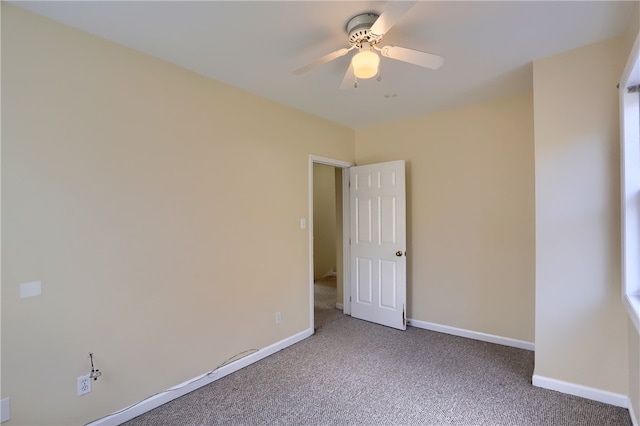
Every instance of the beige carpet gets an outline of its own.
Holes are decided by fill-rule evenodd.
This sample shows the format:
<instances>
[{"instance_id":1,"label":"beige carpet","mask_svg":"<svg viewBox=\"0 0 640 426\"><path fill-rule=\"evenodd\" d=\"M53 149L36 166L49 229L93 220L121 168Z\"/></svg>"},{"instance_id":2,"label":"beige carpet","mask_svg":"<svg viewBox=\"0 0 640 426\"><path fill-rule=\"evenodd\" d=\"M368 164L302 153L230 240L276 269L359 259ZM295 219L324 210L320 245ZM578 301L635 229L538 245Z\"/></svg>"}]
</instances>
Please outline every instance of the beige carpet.
<instances>
[{"instance_id":1,"label":"beige carpet","mask_svg":"<svg viewBox=\"0 0 640 426\"><path fill-rule=\"evenodd\" d=\"M336 277L327 277L322 279L316 280L314 287L314 326L316 330L337 319L343 316L343 312L335 308L337 299Z\"/></svg>"},{"instance_id":2,"label":"beige carpet","mask_svg":"<svg viewBox=\"0 0 640 426\"><path fill-rule=\"evenodd\" d=\"M183 426L214 425L342 425L364 426L393 425L540 426L628 426L632 425L628 410L532 386L531 379L534 363L534 352L409 327L405 332L343 316L323 327L311 337L217 381L179 398L126 423L130 426L178 425Z\"/></svg>"}]
</instances>

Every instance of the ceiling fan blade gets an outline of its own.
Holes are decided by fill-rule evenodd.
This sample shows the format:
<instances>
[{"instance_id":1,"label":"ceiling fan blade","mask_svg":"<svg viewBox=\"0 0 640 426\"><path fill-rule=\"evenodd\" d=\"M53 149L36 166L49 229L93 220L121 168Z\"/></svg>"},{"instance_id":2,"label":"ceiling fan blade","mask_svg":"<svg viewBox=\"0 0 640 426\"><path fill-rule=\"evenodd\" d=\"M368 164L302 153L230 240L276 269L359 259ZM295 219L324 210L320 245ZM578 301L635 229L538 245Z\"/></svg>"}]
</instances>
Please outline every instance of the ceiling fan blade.
<instances>
[{"instance_id":1,"label":"ceiling fan blade","mask_svg":"<svg viewBox=\"0 0 640 426\"><path fill-rule=\"evenodd\" d=\"M347 70L340 86L341 91L342 90L346 90L355 88L356 78L354 72L353 67L350 63L348 70Z\"/></svg>"},{"instance_id":2,"label":"ceiling fan blade","mask_svg":"<svg viewBox=\"0 0 640 426\"><path fill-rule=\"evenodd\" d=\"M371 27L369 32L377 36L382 36L388 32L415 4L415 2L399 1L391 1L382 13Z\"/></svg>"},{"instance_id":3,"label":"ceiling fan blade","mask_svg":"<svg viewBox=\"0 0 640 426\"><path fill-rule=\"evenodd\" d=\"M323 56L316 60L304 66L293 71L293 74L298 75L302 74L308 71L321 65L343 56L353 49L353 47L349 48L343 48L335 51Z\"/></svg>"},{"instance_id":4,"label":"ceiling fan blade","mask_svg":"<svg viewBox=\"0 0 640 426\"><path fill-rule=\"evenodd\" d=\"M396 46L385 46L379 51L383 56L435 70L441 67L445 59L441 56L420 51Z\"/></svg>"}]
</instances>

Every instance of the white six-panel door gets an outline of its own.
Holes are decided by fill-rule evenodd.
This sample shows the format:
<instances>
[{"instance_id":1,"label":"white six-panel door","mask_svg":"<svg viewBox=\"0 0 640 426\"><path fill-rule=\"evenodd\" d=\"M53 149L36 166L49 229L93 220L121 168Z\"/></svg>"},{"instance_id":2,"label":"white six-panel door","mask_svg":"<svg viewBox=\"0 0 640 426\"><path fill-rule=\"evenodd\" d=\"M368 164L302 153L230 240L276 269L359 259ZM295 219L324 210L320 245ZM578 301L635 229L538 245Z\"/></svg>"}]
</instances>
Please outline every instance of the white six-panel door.
<instances>
[{"instance_id":1,"label":"white six-panel door","mask_svg":"<svg viewBox=\"0 0 640 426\"><path fill-rule=\"evenodd\" d=\"M350 168L350 198L351 316L402 330L406 330L406 217L405 194L405 162L401 160Z\"/></svg>"}]
</instances>

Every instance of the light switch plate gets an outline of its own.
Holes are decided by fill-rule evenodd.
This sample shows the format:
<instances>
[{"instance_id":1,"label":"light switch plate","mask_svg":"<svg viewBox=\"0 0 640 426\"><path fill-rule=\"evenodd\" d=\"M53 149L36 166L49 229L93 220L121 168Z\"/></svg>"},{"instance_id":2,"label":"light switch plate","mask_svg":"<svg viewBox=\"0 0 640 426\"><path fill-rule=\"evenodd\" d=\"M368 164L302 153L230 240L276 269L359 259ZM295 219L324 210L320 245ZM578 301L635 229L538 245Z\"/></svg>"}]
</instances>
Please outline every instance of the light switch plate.
<instances>
[{"instance_id":1,"label":"light switch plate","mask_svg":"<svg viewBox=\"0 0 640 426\"><path fill-rule=\"evenodd\" d=\"M41 281L34 281L32 282L20 283L20 298L24 298L37 296L41 294Z\"/></svg>"},{"instance_id":2,"label":"light switch plate","mask_svg":"<svg viewBox=\"0 0 640 426\"><path fill-rule=\"evenodd\" d=\"M1 400L0 401L0 422L5 422L9 420L10 420L10 398L6 398Z\"/></svg>"}]
</instances>

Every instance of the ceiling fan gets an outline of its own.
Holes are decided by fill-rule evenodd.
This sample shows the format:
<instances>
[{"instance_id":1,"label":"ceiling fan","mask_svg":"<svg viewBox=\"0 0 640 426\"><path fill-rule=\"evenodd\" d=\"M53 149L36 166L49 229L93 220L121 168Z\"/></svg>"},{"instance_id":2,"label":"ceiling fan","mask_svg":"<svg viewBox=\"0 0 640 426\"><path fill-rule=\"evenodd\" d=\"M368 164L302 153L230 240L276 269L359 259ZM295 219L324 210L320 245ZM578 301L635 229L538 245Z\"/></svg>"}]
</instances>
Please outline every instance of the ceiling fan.
<instances>
[{"instance_id":1,"label":"ceiling fan","mask_svg":"<svg viewBox=\"0 0 640 426\"><path fill-rule=\"evenodd\" d=\"M366 79L374 77L381 79L378 70L380 58L378 53L382 56L435 70L442 66L444 60L442 56L411 49L389 45L381 47L378 46L385 34L414 6L415 2L394 1L390 3L381 15L373 13L363 13L355 16L348 21L346 28L350 47L346 47L327 54L308 64L292 72L296 75L300 75L317 67L345 55L356 48L359 52L353 57L340 87L344 89L351 87L358 88L358 79Z\"/></svg>"}]
</instances>

